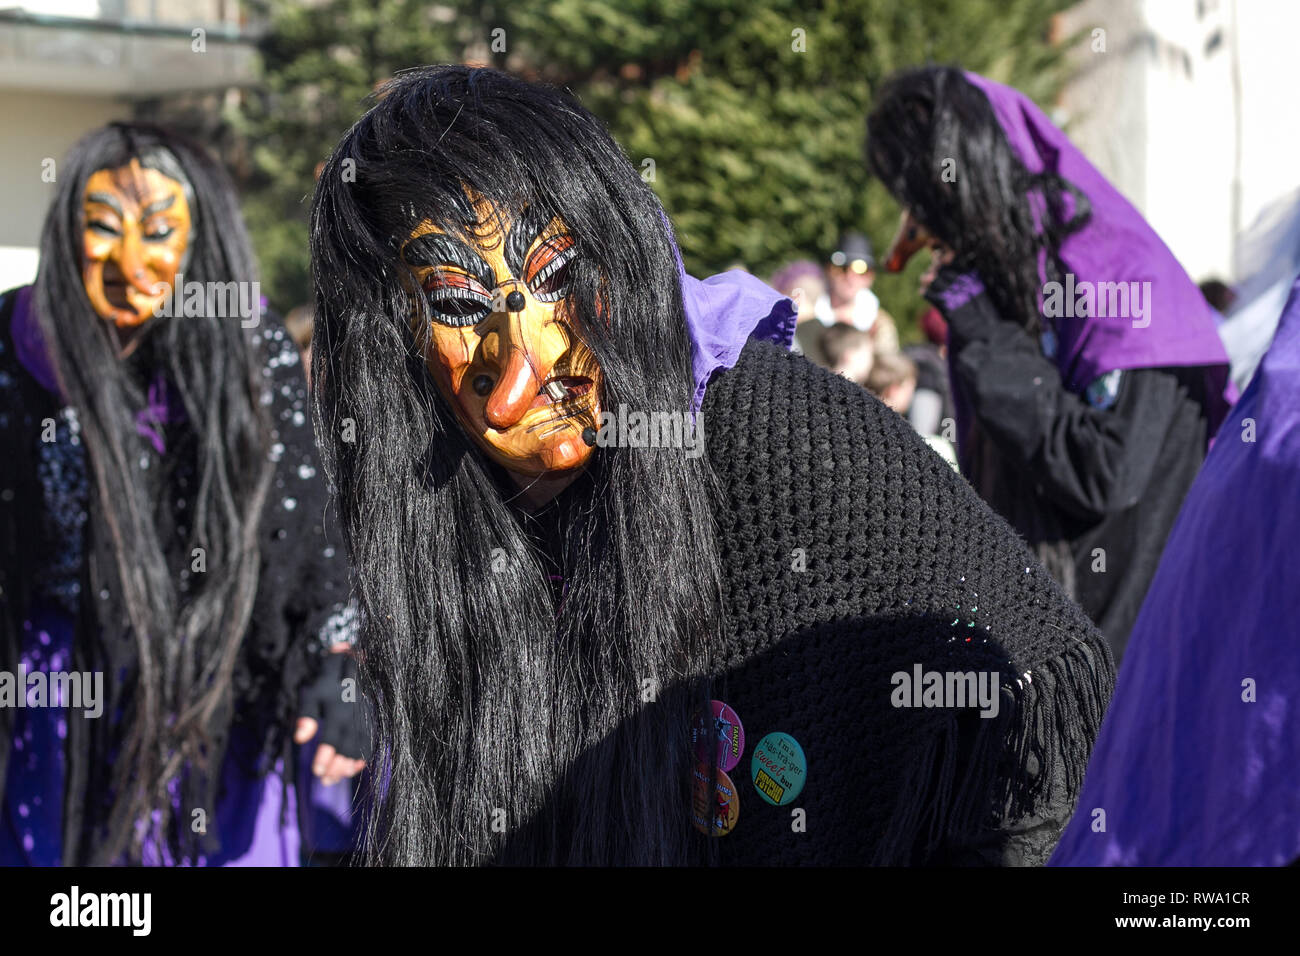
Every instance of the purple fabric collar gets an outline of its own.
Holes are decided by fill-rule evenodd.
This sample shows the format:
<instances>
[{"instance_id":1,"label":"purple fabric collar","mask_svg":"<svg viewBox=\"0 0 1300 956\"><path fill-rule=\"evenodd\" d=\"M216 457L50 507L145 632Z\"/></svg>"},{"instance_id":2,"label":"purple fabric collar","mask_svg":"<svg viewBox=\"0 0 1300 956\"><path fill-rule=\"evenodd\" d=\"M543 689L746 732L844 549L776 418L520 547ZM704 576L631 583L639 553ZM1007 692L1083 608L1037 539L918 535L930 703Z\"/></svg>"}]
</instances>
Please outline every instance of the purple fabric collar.
<instances>
[{"instance_id":1,"label":"purple fabric collar","mask_svg":"<svg viewBox=\"0 0 1300 956\"><path fill-rule=\"evenodd\" d=\"M1060 259L1078 283L1150 282L1145 327L1135 327L1131 317L1054 318L1059 341L1057 362L1069 387L1078 393L1099 376L1117 369L1205 366L1212 435L1237 395L1228 378L1228 360L1211 311L1195 284L1145 219L1100 173L1034 103L1018 91L969 72L965 78L986 95L1009 142L1030 173L1052 172L1072 183L1088 197L1093 214L1085 226L1063 242Z\"/></svg>"},{"instance_id":2,"label":"purple fabric collar","mask_svg":"<svg viewBox=\"0 0 1300 956\"><path fill-rule=\"evenodd\" d=\"M21 364L45 390L57 396L61 395L54 369L32 304L33 287L29 285L17 290L14 310L11 320L11 332L16 356Z\"/></svg>"},{"instance_id":3,"label":"purple fabric collar","mask_svg":"<svg viewBox=\"0 0 1300 956\"><path fill-rule=\"evenodd\" d=\"M789 349L793 341L797 312L794 302L743 270L735 269L700 280L687 274L670 225L664 215L678 268L688 332L691 340L694 387L692 414L697 413L702 405L709 382L717 371L735 366L746 342L751 339L766 340Z\"/></svg>"},{"instance_id":4,"label":"purple fabric collar","mask_svg":"<svg viewBox=\"0 0 1300 956\"><path fill-rule=\"evenodd\" d=\"M45 338L32 305L33 286L27 286L18 290L11 322L11 333L17 358L22 365L45 390L63 400ZM163 374L159 372L149 386L146 406L135 415L137 433L148 439L159 454L165 453L165 445L161 427L185 420L184 411L175 400Z\"/></svg>"},{"instance_id":5,"label":"purple fabric collar","mask_svg":"<svg viewBox=\"0 0 1300 956\"><path fill-rule=\"evenodd\" d=\"M1300 594L1291 571L1300 518L1294 504L1300 472L1300 279L1296 281L1270 348L1216 441L1186 498L1130 638L1114 695L1087 770L1077 813L1064 834L1050 865L1284 866L1300 858L1300 734L1296 733L1295 710L1300 691L1300 654L1295 653ZM1106 808L1106 832L1094 832L1092 808ZM1256 697L1246 701L1244 679L1253 679Z\"/></svg>"}]
</instances>

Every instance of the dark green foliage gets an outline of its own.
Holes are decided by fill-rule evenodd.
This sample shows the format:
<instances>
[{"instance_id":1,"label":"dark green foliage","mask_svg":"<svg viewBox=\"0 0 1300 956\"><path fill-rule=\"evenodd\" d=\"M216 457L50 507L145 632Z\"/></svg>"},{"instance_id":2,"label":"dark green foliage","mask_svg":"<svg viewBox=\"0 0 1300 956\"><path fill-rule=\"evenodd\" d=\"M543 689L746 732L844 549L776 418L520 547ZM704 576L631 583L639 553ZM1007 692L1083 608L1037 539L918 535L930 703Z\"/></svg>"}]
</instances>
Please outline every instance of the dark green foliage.
<instances>
[{"instance_id":1,"label":"dark green foliage","mask_svg":"<svg viewBox=\"0 0 1300 956\"><path fill-rule=\"evenodd\" d=\"M1021 88L1040 101L1049 101L1059 82L1059 52L1049 41L1052 14L1068 4L1061 0L834 0L808 4L779 0L582 0L500 4L453 1L435 6L411 0L337 0L314 7L271 3L272 29L265 44L266 87L246 117L258 171L245 206L274 300L287 305L307 298L305 217L315 166L356 116L373 86L402 68L433 62L473 59L567 86L607 123L629 157L649 177L676 224L689 270L702 275L739 263L762 277L794 258L825 259L844 229L861 228L882 253L897 223L898 207L877 183L869 182L863 158L866 113L880 80L899 68L933 61L959 64ZM915 289L923 255L901 277L881 276L876 289L908 339L922 303Z\"/></svg>"}]
</instances>

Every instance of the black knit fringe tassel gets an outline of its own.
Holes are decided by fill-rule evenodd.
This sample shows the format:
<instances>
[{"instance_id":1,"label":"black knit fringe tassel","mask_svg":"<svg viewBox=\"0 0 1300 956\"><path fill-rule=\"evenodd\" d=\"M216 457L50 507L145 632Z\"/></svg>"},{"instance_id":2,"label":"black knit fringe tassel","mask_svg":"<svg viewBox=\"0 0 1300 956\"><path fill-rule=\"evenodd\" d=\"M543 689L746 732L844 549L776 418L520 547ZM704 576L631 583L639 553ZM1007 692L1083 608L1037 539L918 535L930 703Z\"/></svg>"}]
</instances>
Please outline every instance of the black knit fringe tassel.
<instances>
[{"instance_id":1,"label":"black knit fringe tassel","mask_svg":"<svg viewBox=\"0 0 1300 956\"><path fill-rule=\"evenodd\" d=\"M1089 757L1113 690L1113 666L1105 643L1080 643L1021 674L1003 673L998 716L971 719L971 712L952 712L911 768L878 849L873 865L918 865L984 861L945 860L942 848L951 841L969 845L971 837L987 831L991 842L1000 821L1023 819L1067 800L1072 810L1078 798Z\"/></svg>"}]
</instances>

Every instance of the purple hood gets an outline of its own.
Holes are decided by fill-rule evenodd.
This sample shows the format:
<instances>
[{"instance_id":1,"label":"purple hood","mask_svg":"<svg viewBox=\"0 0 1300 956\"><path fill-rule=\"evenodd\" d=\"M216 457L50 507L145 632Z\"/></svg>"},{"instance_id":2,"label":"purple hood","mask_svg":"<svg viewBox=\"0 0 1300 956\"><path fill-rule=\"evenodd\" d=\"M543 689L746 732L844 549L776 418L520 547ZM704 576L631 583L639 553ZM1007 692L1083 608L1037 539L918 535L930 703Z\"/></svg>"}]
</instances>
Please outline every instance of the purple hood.
<instances>
[{"instance_id":1,"label":"purple hood","mask_svg":"<svg viewBox=\"0 0 1300 956\"><path fill-rule=\"evenodd\" d=\"M1088 224L1065 240L1059 253L1065 270L1079 283L1150 283L1145 315L1136 328L1132 316L1061 317L1053 319L1059 341L1056 361L1069 388L1080 393L1097 377L1117 369L1203 366L1206 373L1210 435L1214 434L1237 395L1228 378L1228 357L1220 339L1212 311L1189 276L1145 219L1100 173L1034 103L1018 91L969 72L965 78L985 94L1011 146L1031 174L1057 174L1086 194L1092 209Z\"/></svg>"},{"instance_id":2,"label":"purple hood","mask_svg":"<svg viewBox=\"0 0 1300 956\"><path fill-rule=\"evenodd\" d=\"M789 349L793 340L798 311L794 302L743 270L735 269L700 280L687 274L669 222L664 215L664 223L672 243L682 289L687 328L691 340L694 387L692 413L698 412L703 402L709 381L718 370L731 368L735 365L746 342L752 338L769 341Z\"/></svg>"}]
</instances>

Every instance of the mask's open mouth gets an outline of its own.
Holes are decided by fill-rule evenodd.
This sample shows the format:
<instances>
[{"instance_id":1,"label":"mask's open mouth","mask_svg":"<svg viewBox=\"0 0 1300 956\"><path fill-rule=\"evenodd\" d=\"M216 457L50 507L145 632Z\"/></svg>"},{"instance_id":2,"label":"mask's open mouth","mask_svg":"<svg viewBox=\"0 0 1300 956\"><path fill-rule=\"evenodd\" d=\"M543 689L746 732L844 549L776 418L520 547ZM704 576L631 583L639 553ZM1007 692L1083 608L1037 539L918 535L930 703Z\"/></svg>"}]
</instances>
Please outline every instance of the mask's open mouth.
<instances>
[{"instance_id":1,"label":"mask's open mouth","mask_svg":"<svg viewBox=\"0 0 1300 956\"><path fill-rule=\"evenodd\" d=\"M530 407L535 408L572 401L587 395L594 386L594 382L588 378L580 376L554 376L543 383Z\"/></svg>"},{"instance_id":2,"label":"mask's open mouth","mask_svg":"<svg viewBox=\"0 0 1300 956\"><path fill-rule=\"evenodd\" d=\"M102 282L105 299L114 308L134 311L134 306L130 303L128 295L129 286L124 275L115 262L110 261L105 264L102 274Z\"/></svg>"}]
</instances>

